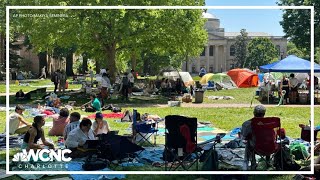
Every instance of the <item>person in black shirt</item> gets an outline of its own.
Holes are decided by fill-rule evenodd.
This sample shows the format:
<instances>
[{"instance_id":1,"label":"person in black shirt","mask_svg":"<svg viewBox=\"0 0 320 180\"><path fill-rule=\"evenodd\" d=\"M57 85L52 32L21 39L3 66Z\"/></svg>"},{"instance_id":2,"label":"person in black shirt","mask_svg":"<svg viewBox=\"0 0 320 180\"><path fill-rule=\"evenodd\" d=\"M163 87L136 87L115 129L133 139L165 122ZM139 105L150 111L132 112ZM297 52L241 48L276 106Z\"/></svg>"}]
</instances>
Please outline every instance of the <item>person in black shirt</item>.
<instances>
[{"instance_id":1,"label":"person in black shirt","mask_svg":"<svg viewBox=\"0 0 320 180\"><path fill-rule=\"evenodd\" d=\"M54 149L54 145L46 140L44 133L44 131L42 127L45 125L45 120L43 116L36 116L34 119L34 121L31 128L29 129L25 135L23 140L22 149L27 149L28 152L31 149L37 150L38 149L44 149L44 146L42 145L48 146L50 149ZM37 143L40 138L42 139L43 145L38 144Z\"/></svg>"}]
</instances>

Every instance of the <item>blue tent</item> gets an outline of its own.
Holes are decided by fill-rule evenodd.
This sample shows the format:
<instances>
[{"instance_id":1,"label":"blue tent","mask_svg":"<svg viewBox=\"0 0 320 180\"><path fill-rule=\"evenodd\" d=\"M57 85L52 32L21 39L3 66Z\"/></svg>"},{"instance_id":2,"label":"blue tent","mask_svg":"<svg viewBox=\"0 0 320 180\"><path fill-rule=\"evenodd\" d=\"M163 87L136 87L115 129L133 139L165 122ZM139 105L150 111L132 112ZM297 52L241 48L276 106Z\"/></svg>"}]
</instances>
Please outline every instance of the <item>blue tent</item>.
<instances>
[{"instance_id":1,"label":"blue tent","mask_svg":"<svg viewBox=\"0 0 320 180\"><path fill-rule=\"evenodd\" d=\"M307 73L311 71L311 62L298 57L293 55L291 55L281 60L262 66L260 66L260 70L264 72L292 72ZM320 72L320 65L314 63L314 72Z\"/></svg>"}]
</instances>

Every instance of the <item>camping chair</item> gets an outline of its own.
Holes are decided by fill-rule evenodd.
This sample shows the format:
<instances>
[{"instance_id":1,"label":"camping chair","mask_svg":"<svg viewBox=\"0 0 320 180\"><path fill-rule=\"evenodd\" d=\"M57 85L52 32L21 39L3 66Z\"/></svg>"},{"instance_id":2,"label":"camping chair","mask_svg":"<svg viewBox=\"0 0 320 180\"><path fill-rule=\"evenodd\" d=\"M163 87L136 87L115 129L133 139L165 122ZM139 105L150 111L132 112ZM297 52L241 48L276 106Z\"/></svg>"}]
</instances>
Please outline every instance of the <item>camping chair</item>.
<instances>
[{"instance_id":1,"label":"camping chair","mask_svg":"<svg viewBox=\"0 0 320 180\"><path fill-rule=\"evenodd\" d=\"M133 131L133 137L136 143L138 144L142 142L146 142L152 146L154 147L156 144L156 136L158 131L157 127L157 123L149 124L148 124L145 122L138 123L137 120L137 111L135 108L133 111L133 118L132 116L133 124L132 123ZM152 144L149 140L149 139L153 134L154 136L154 143ZM138 136L142 137L138 140Z\"/></svg>"},{"instance_id":2,"label":"camping chair","mask_svg":"<svg viewBox=\"0 0 320 180\"><path fill-rule=\"evenodd\" d=\"M278 135L277 131L280 131L281 127L280 118L276 117L267 117L263 118L253 118L251 121L252 134L251 138L256 140L253 149L248 143L246 147L245 160L248 166L249 158L251 161L251 170L255 170L256 166L255 154L259 155L262 159L266 161L268 166L268 156L269 158L272 154L276 155L275 154L280 151L280 159L281 161L280 168L283 169L282 150L281 151L282 145L281 139L280 136L280 132ZM270 160L272 159L271 157Z\"/></svg>"},{"instance_id":3,"label":"camping chair","mask_svg":"<svg viewBox=\"0 0 320 180\"><path fill-rule=\"evenodd\" d=\"M208 90L212 90L216 91L217 89L216 90L215 82L213 81L208 81L208 85L206 89Z\"/></svg>"},{"instance_id":4,"label":"camping chair","mask_svg":"<svg viewBox=\"0 0 320 180\"><path fill-rule=\"evenodd\" d=\"M190 118L182 116L174 115L170 115L165 117L165 147L163 157L164 155L165 166L165 170L176 170L181 166L184 170L188 170L195 162L197 165L198 170L198 161L199 157L197 151L197 118ZM187 164L192 156L193 152L196 155L195 160L189 164ZM171 166L167 167L169 162L171 162ZM177 162L176 166L174 168L174 162Z\"/></svg>"}]
</instances>

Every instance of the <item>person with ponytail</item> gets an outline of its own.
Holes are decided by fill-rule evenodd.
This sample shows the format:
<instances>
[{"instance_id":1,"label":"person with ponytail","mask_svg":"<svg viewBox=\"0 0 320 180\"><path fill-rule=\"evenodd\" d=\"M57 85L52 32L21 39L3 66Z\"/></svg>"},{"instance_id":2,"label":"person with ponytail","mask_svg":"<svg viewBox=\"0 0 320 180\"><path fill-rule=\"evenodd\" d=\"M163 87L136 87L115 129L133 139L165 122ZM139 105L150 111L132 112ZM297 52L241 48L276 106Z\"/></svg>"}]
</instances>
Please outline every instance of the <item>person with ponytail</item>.
<instances>
[{"instance_id":1,"label":"person with ponytail","mask_svg":"<svg viewBox=\"0 0 320 180\"><path fill-rule=\"evenodd\" d=\"M31 149L37 150L38 149L44 149L44 146L48 146L50 149L54 149L54 145L46 140L44 133L44 131L42 127L45 125L45 120L43 116L37 116L35 117L32 125L25 135L23 140L22 149L27 149L28 152ZM38 144L38 140L41 139L43 144L44 145Z\"/></svg>"}]
</instances>

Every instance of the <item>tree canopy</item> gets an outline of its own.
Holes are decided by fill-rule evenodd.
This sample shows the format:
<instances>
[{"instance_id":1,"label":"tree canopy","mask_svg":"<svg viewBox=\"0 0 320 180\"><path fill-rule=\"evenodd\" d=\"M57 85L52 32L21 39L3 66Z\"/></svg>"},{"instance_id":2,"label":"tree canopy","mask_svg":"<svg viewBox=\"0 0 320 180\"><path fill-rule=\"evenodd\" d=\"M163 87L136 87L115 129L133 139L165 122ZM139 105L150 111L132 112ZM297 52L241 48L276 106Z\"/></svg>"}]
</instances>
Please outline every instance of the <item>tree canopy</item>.
<instances>
[{"instance_id":1,"label":"tree canopy","mask_svg":"<svg viewBox=\"0 0 320 180\"><path fill-rule=\"evenodd\" d=\"M271 40L267 38L253 38L248 44L248 51L247 64L245 64L245 67L253 69L257 66L259 67L259 66L271 63L273 60L273 59L277 58L277 50Z\"/></svg>"},{"instance_id":2,"label":"tree canopy","mask_svg":"<svg viewBox=\"0 0 320 180\"><path fill-rule=\"evenodd\" d=\"M88 10L16 10L11 14L12 22L15 31L26 34L30 37L31 42L37 51L51 50L58 46L67 48L76 45L78 53L87 52L90 56L98 61L102 67L108 67L113 78L117 71L116 60L120 55L132 59L141 59L141 53L146 51L160 56L167 55L173 56L182 55L188 52L189 56L197 56L201 53L203 46L207 40L207 34L204 28L205 19L201 18L202 10L184 10L180 9L168 10L161 9L155 10L131 10L127 9L113 10ZM57 2L56 4L69 5L117 5L122 2L127 5L203 5L204 0L196 1L189 0L183 1L174 1L156 2L145 0L141 0L133 2L129 1L97 1L93 2L88 0L80 2L73 0ZM18 18L12 16L13 13L22 14L64 14L64 17L52 17L48 16L33 18L24 17ZM51 1L41 1L41 5L53 5ZM31 0L24 1L25 5L35 5Z\"/></svg>"},{"instance_id":3,"label":"tree canopy","mask_svg":"<svg viewBox=\"0 0 320 180\"><path fill-rule=\"evenodd\" d=\"M236 38L235 47L235 59L236 63L235 67L241 68L245 67L246 63L247 55L247 45L249 40L248 35L248 34L245 29L241 29L240 32L240 36L239 34Z\"/></svg>"},{"instance_id":4,"label":"tree canopy","mask_svg":"<svg viewBox=\"0 0 320 180\"><path fill-rule=\"evenodd\" d=\"M286 35L299 49L307 49L308 52L310 52L311 26L310 24L311 12L310 10L298 9L284 9L283 19L280 23L283 28ZM320 47L320 3L316 0L279 0L278 5L283 6L314 6L315 13L314 20L314 39L315 47Z\"/></svg>"}]
</instances>

